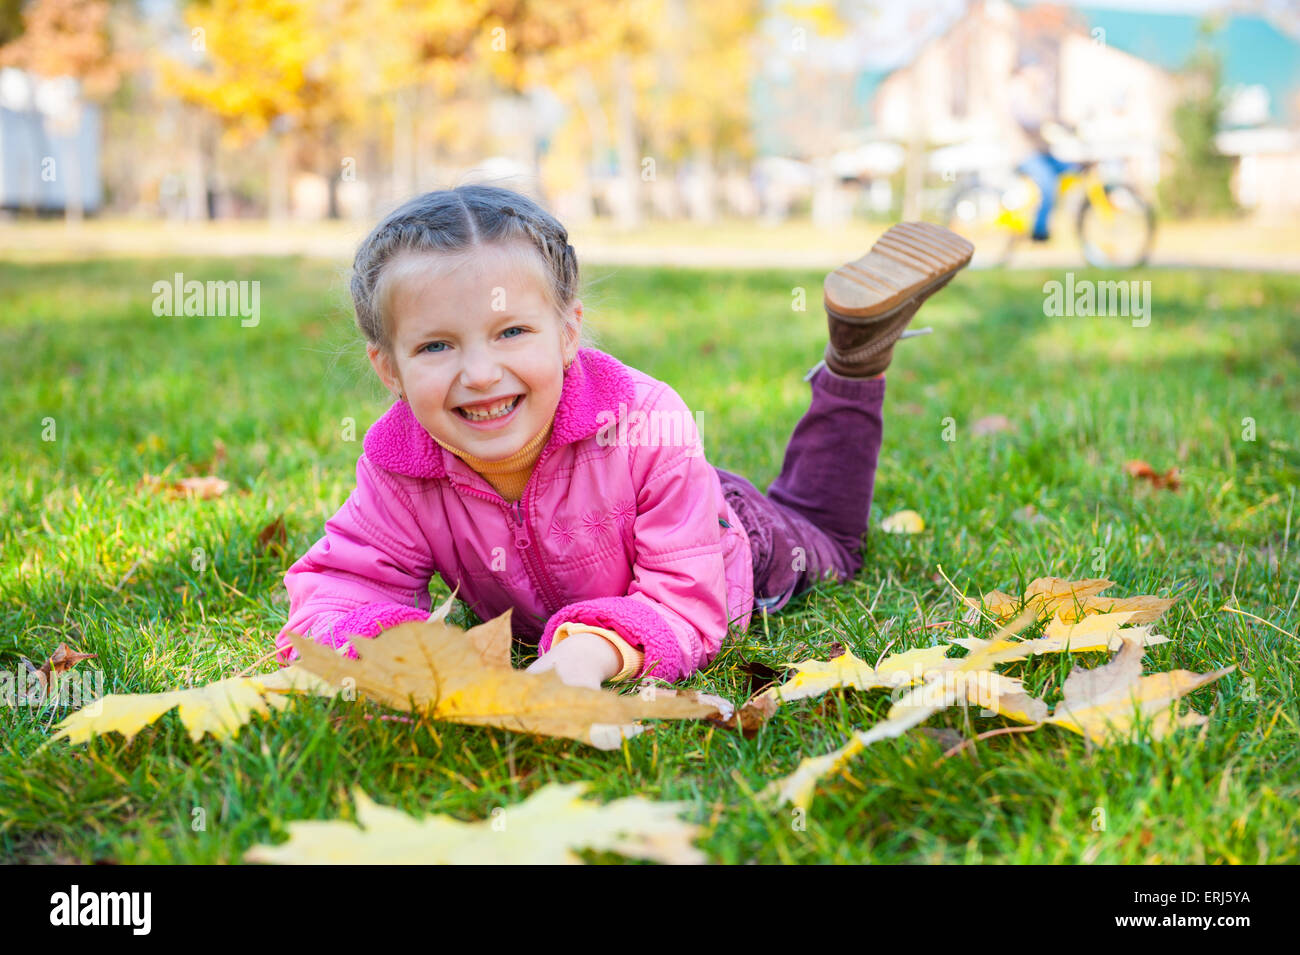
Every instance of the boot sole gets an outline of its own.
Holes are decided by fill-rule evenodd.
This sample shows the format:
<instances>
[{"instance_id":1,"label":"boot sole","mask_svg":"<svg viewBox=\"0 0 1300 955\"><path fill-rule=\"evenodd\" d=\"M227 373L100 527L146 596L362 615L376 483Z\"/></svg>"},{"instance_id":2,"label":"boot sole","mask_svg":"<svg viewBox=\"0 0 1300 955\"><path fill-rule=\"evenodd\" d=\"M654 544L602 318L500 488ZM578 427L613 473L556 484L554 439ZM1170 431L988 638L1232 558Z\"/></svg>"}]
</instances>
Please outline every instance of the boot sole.
<instances>
[{"instance_id":1,"label":"boot sole","mask_svg":"<svg viewBox=\"0 0 1300 955\"><path fill-rule=\"evenodd\" d=\"M839 318L861 325L883 320L909 301L936 291L971 260L975 248L970 242L949 230L928 223L910 222L893 225L872 247L866 255L831 272L824 281L824 299L827 310Z\"/></svg>"}]
</instances>

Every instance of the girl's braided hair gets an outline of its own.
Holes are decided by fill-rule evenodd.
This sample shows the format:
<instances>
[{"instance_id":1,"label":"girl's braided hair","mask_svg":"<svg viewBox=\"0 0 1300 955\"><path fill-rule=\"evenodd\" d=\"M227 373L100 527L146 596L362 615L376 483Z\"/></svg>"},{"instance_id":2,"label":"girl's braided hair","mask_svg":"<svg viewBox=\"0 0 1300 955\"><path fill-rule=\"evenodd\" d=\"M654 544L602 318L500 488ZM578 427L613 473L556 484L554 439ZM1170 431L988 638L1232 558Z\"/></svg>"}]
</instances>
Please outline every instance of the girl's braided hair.
<instances>
[{"instance_id":1,"label":"girl's braided hair","mask_svg":"<svg viewBox=\"0 0 1300 955\"><path fill-rule=\"evenodd\" d=\"M358 327L368 342L392 354L392 328L387 301L396 269L387 268L394 259L412 251L457 256L467 255L484 244L522 242L532 247L519 264L539 272L549 303L559 317L567 313L577 296L579 276L577 260L564 226L532 199L508 189L482 184L472 184L427 193L409 200L384 218L359 246L353 265L350 284ZM584 325L580 345L592 344Z\"/></svg>"}]
</instances>

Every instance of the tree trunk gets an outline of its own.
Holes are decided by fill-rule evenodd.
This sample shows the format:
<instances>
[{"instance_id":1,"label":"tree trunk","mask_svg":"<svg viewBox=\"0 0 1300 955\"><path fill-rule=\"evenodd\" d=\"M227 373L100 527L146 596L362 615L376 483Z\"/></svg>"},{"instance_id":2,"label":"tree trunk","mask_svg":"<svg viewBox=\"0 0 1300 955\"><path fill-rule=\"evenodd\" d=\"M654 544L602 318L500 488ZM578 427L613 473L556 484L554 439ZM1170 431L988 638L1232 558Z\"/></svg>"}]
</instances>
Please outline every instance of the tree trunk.
<instances>
[{"instance_id":1,"label":"tree trunk","mask_svg":"<svg viewBox=\"0 0 1300 955\"><path fill-rule=\"evenodd\" d=\"M186 107L184 126L187 130L185 154L185 177L186 219L192 221L207 219L206 182L205 163L203 149L202 118L197 109Z\"/></svg>"},{"instance_id":2,"label":"tree trunk","mask_svg":"<svg viewBox=\"0 0 1300 955\"><path fill-rule=\"evenodd\" d=\"M268 185L268 214L271 221L279 223L287 220L289 212L289 164L288 147L285 134L275 132L272 136L272 149L271 166Z\"/></svg>"},{"instance_id":3,"label":"tree trunk","mask_svg":"<svg viewBox=\"0 0 1300 955\"><path fill-rule=\"evenodd\" d=\"M714 153L711 145L707 144L698 148L693 155L694 167L691 188L690 213L692 220L702 224L714 224L717 220L717 175L714 163Z\"/></svg>"},{"instance_id":4,"label":"tree trunk","mask_svg":"<svg viewBox=\"0 0 1300 955\"><path fill-rule=\"evenodd\" d=\"M616 106L616 131L619 195L621 200L614 211L617 224L621 229L632 229L641 225L640 202L640 158L637 145L635 107L635 98L626 56L620 53L615 56L613 65Z\"/></svg>"}]
</instances>

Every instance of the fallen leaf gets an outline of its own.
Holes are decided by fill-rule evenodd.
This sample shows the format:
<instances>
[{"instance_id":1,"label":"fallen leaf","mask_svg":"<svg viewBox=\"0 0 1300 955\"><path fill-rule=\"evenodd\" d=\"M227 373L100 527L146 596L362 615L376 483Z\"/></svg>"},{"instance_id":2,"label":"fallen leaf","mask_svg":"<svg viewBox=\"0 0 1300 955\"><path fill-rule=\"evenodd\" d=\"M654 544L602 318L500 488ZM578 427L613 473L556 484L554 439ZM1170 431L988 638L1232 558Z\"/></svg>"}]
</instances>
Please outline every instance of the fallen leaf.
<instances>
[{"instance_id":1,"label":"fallen leaf","mask_svg":"<svg viewBox=\"0 0 1300 955\"><path fill-rule=\"evenodd\" d=\"M1177 491L1181 485L1181 480L1178 469L1174 467L1163 473L1157 472L1148 462L1138 459L1126 461L1125 470L1131 478L1148 481L1153 488Z\"/></svg>"},{"instance_id":2,"label":"fallen leaf","mask_svg":"<svg viewBox=\"0 0 1300 955\"><path fill-rule=\"evenodd\" d=\"M257 543L260 551L264 554L276 549L282 554L286 552L287 544L287 532L283 513L262 529L257 536Z\"/></svg>"},{"instance_id":3,"label":"fallen leaf","mask_svg":"<svg viewBox=\"0 0 1300 955\"><path fill-rule=\"evenodd\" d=\"M1101 592L1114 584L1111 580L1099 578L1076 580L1070 580L1057 577L1041 577L1033 580L1027 585L1024 596L1026 605L1034 606L1040 608L1043 615L1054 613L1062 606Z\"/></svg>"},{"instance_id":4,"label":"fallen leaf","mask_svg":"<svg viewBox=\"0 0 1300 955\"><path fill-rule=\"evenodd\" d=\"M728 719L716 721L722 727L731 730L739 730L745 738L753 738L764 723L774 716L778 708L778 701L773 697L761 694L747 702Z\"/></svg>"},{"instance_id":5,"label":"fallen leaf","mask_svg":"<svg viewBox=\"0 0 1300 955\"><path fill-rule=\"evenodd\" d=\"M330 697L337 693L337 689L296 665L265 675L227 678L201 687L146 694L108 694L68 716L55 727L57 731L41 748L62 737L74 744L86 742L93 734L121 733L129 742L140 730L178 706L179 714L193 741L198 742L207 732L217 739L230 738L256 714L267 717L271 707L283 709L289 693L308 693Z\"/></svg>"},{"instance_id":6,"label":"fallen leaf","mask_svg":"<svg viewBox=\"0 0 1300 955\"><path fill-rule=\"evenodd\" d=\"M255 845L244 854L244 861L283 864L582 864L574 850L604 851L671 864L702 864L708 861L704 853L693 845L703 828L678 818L692 807L686 802L657 802L635 795L600 805L583 801L587 783L547 784L519 804L494 809L490 818L468 823L440 814L417 819L398 810L375 803L359 787L354 790L357 822L308 820L288 822L289 840L279 845Z\"/></svg>"},{"instance_id":7,"label":"fallen leaf","mask_svg":"<svg viewBox=\"0 0 1300 955\"><path fill-rule=\"evenodd\" d=\"M739 664L740 671L746 675L748 683L747 695L751 696L761 688L773 683L781 676L778 671L767 665L757 661L744 661Z\"/></svg>"},{"instance_id":8,"label":"fallen leaf","mask_svg":"<svg viewBox=\"0 0 1300 955\"><path fill-rule=\"evenodd\" d=\"M1207 673L1178 670L1142 675L1143 644L1137 640L1125 640L1122 649L1109 663L1091 670L1076 667L1062 686L1063 698L1047 721L1082 735L1101 746L1130 739L1140 718L1150 718L1149 730L1152 739L1160 739L1179 728L1204 724L1209 718L1193 711L1177 717L1172 707L1180 697L1235 670L1235 665Z\"/></svg>"},{"instance_id":9,"label":"fallen leaf","mask_svg":"<svg viewBox=\"0 0 1300 955\"><path fill-rule=\"evenodd\" d=\"M846 687L860 690L907 685L920 680L925 673L939 666L948 653L948 646L939 645L905 651L885 657L876 668L847 651L827 662L811 660L788 664L796 671L786 683L769 688L758 695L781 703L820 695L833 688Z\"/></svg>"},{"instance_id":10,"label":"fallen leaf","mask_svg":"<svg viewBox=\"0 0 1300 955\"><path fill-rule=\"evenodd\" d=\"M793 773L772 783L760 792L760 797L806 809L810 806L817 784L826 776L839 770L861 750L879 740L896 737L923 722L934 714L967 697L969 681L946 672L936 679L908 692L891 707L886 719L865 730L858 731L840 748L822 756L803 759ZM995 702L990 694L985 696L986 702Z\"/></svg>"},{"instance_id":11,"label":"fallen leaf","mask_svg":"<svg viewBox=\"0 0 1300 955\"><path fill-rule=\"evenodd\" d=\"M137 490L146 490L156 493L162 493L171 498L184 497L193 497L201 499L210 499L223 495L229 488L228 482L214 475L182 478L174 481L165 481L159 476L145 474L137 484Z\"/></svg>"},{"instance_id":12,"label":"fallen leaf","mask_svg":"<svg viewBox=\"0 0 1300 955\"><path fill-rule=\"evenodd\" d=\"M924 519L915 510L902 510L888 516L882 521L881 530L887 533L912 534L921 533L925 527Z\"/></svg>"},{"instance_id":13,"label":"fallen leaf","mask_svg":"<svg viewBox=\"0 0 1300 955\"><path fill-rule=\"evenodd\" d=\"M1132 622L1133 612L1122 612L1088 616L1084 621L1072 624L1056 618L1049 622L1042 638L1030 640L1004 640L994 647L993 641L970 637L952 638L952 642L969 650L982 652L985 665L1028 659L1031 655L1068 652L1083 652L1120 649L1126 640L1141 640L1144 647L1169 642L1167 637L1150 633L1147 627L1120 628Z\"/></svg>"},{"instance_id":14,"label":"fallen leaf","mask_svg":"<svg viewBox=\"0 0 1300 955\"><path fill-rule=\"evenodd\" d=\"M529 673L509 668L510 610L466 632L443 621L402 623L371 639L354 640L355 660L340 655L330 648L293 633L288 638L300 656L300 665L338 686L351 685L364 695L398 709L425 713L432 718L473 725L490 725L516 732L569 738L603 749L612 749L646 729L636 721L647 718L694 719L732 716L700 694L659 690L624 697L608 690L568 686L555 672ZM482 656L479 647L485 641L487 646L508 648L491 662Z\"/></svg>"},{"instance_id":15,"label":"fallen leaf","mask_svg":"<svg viewBox=\"0 0 1300 955\"><path fill-rule=\"evenodd\" d=\"M459 588L459 582L444 602L434 609L428 619L429 622L445 621L455 606L455 598ZM490 647L499 648L501 641L499 630L495 629L489 631L484 631L480 638L480 651ZM508 654L509 646L508 634L504 648ZM509 659L506 655L504 665L509 665Z\"/></svg>"},{"instance_id":16,"label":"fallen leaf","mask_svg":"<svg viewBox=\"0 0 1300 955\"><path fill-rule=\"evenodd\" d=\"M183 496L191 496L203 499L210 499L223 495L229 487L228 482L214 475L181 478L173 485L180 491Z\"/></svg>"},{"instance_id":17,"label":"fallen leaf","mask_svg":"<svg viewBox=\"0 0 1300 955\"><path fill-rule=\"evenodd\" d=\"M983 596L982 601L978 601L972 598L963 597L963 601L973 610L977 612L983 607L994 615L995 620L1002 620L1014 616L1022 606L1023 601L1010 595L994 590Z\"/></svg>"},{"instance_id":18,"label":"fallen leaf","mask_svg":"<svg viewBox=\"0 0 1300 955\"><path fill-rule=\"evenodd\" d=\"M1112 581L1098 578L1073 581L1055 577L1043 577L1031 581L1021 599L999 591L991 591L980 601L963 596L963 602L977 612L982 607L991 613L996 621L1007 620L1023 607L1035 610L1042 620L1054 614L1066 623L1073 623L1090 614L1126 611L1135 614L1128 622L1135 624L1155 622L1177 599L1144 595L1125 597L1101 596L1100 592L1114 585Z\"/></svg>"},{"instance_id":19,"label":"fallen leaf","mask_svg":"<svg viewBox=\"0 0 1300 955\"><path fill-rule=\"evenodd\" d=\"M94 658L98 655L91 653L83 653L73 650L65 643L61 643L41 667L35 667L26 657L22 658L29 672L31 672L40 685L42 698L49 694L51 676L65 673L84 660Z\"/></svg>"},{"instance_id":20,"label":"fallen leaf","mask_svg":"<svg viewBox=\"0 0 1300 955\"><path fill-rule=\"evenodd\" d=\"M1058 608L1058 619L1068 623L1077 621L1088 615L1118 612L1127 612L1131 614L1130 622L1134 624L1142 624L1154 622L1176 602L1177 598L1163 598L1147 595L1137 595L1129 597L1113 597L1093 595L1083 598L1077 611L1072 604L1066 604Z\"/></svg>"},{"instance_id":21,"label":"fallen leaf","mask_svg":"<svg viewBox=\"0 0 1300 955\"><path fill-rule=\"evenodd\" d=\"M845 745L826 755L803 760L793 773L771 784L761 792L760 796L806 809L811 803L818 782L831 773L837 771L865 747L883 739L897 737L942 710L964 701L1026 724L1042 723L1048 714L1046 703L1024 692L1021 682L990 671L943 671L904 695L890 709L885 719L866 730L856 732Z\"/></svg>"}]
</instances>

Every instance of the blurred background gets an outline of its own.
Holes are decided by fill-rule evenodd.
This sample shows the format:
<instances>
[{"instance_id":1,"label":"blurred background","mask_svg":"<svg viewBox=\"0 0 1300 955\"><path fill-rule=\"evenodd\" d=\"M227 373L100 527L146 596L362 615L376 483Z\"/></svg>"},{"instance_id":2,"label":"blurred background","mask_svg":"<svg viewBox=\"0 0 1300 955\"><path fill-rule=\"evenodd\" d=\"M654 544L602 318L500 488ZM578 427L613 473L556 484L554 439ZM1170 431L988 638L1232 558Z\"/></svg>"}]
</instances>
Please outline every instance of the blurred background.
<instances>
[{"instance_id":1,"label":"blurred background","mask_svg":"<svg viewBox=\"0 0 1300 955\"><path fill-rule=\"evenodd\" d=\"M1102 182L1123 184L1115 204L1160 224L1156 237L1136 235L1111 265L1139 261L1296 268L1300 252L1300 12L1292 2L1132 1L1097 5L970 0L798 2L794 0L634 0L622 4L576 0L134 0L0 0L0 251L9 256L144 252L348 254L378 216L412 194L475 180L509 185L540 198L570 227L584 256L659 264L818 264L900 218L971 219L1029 240L1047 195L1062 190L1047 214L1067 216L1047 239L1018 243L1029 263L1076 260L1086 227L1076 211L1096 185L1043 178L1042 163L1081 163Z\"/></svg>"}]
</instances>

